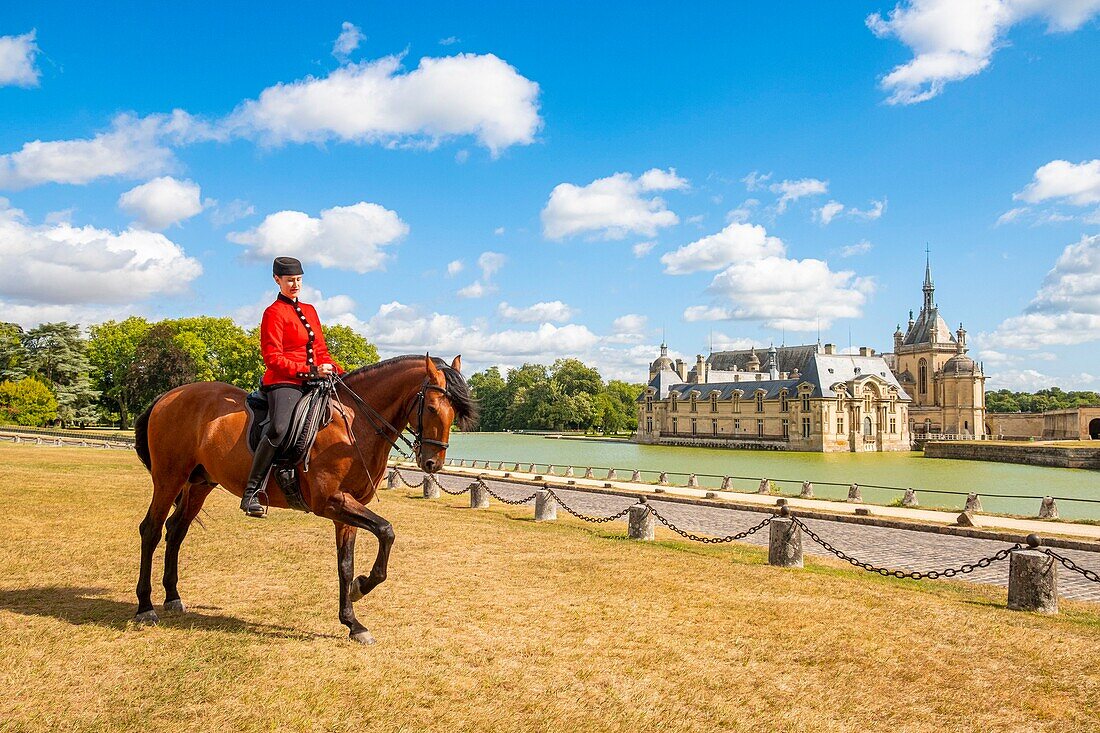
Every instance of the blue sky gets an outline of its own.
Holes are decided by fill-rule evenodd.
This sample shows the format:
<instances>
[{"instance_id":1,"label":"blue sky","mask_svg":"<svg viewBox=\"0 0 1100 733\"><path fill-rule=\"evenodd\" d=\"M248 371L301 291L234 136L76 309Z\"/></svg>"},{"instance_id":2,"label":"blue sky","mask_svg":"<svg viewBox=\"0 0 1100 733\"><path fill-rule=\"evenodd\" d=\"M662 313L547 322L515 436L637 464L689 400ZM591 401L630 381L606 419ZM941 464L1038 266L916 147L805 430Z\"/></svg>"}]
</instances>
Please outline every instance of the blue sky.
<instances>
[{"instance_id":1,"label":"blue sky","mask_svg":"<svg viewBox=\"0 0 1100 733\"><path fill-rule=\"evenodd\" d=\"M228 315L252 325L274 293L269 274L273 254L300 256L323 320L353 325L391 354L428 350L448 357L459 350L474 368L580 356L611 376L640 380L662 337L687 359L708 347L824 341L890 350L895 326L919 305L925 245L930 246L939 306L953 328L965 323L974 355L985 360L990 386L1100 388L1100 0L925 0L901 3L675 4L422 4L413 9L380 3L214 8L38 3L0 9L0 259L0 306L23 325L64 318L85 324L134 313L154 318L198 313Z\"/></svg>"}]
</instances>

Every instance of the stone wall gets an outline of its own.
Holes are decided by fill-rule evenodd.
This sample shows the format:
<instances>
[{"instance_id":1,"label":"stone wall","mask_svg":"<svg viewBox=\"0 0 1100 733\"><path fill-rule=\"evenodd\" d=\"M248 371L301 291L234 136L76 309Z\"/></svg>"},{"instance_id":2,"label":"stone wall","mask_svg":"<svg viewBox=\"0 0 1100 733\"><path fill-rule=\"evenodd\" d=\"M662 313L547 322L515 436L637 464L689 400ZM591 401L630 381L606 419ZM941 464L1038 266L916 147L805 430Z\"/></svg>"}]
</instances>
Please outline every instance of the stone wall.
<instances>
[{"instance_id":1,"label":"stone wall","mask_svg":"<svg viewBox=\"0 0 1100 733\"><path fill-rule=\"evenodd\" d=\"M931 441L924 446L924 454L926 458L940 458L990 461L1054 467L1100 469L1100 447L1065 447L1053 445L1019 445L991 442Z\"/></svg>"},{"instance_id":2,"label":"stone wall","mask_svg":"<svg viewBox=\"0 0 1100 733\"><path fill-rule=\"evenodd\" d=\"M1000 438L1015 440L1034 438L1042 438L1044 431L1044 415L1040 413L999 413L987 412L985 417L986 429L986 434L995 439Z\"/></svg>"}]
</instances>

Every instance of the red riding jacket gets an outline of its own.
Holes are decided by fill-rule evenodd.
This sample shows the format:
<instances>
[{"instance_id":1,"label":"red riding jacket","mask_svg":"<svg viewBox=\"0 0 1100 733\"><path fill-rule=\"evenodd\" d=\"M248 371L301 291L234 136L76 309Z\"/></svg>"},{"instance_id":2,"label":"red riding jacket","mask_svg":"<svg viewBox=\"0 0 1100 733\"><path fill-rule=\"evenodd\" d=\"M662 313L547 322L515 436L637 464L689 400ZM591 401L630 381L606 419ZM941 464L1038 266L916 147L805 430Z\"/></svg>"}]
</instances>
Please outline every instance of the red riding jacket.
<instances>
[{"instance_id":1,"label":"red riding jacket","mask_svg":"<svg viewBox=\"0 0 1100 733\"><path fill-rule=\"evenodd\" d=\"M291 300L280 293L275 301L264 311L260 331L261 354L267 368L262 379L262 385L289 384L301 385L307 378L318 375L317 366L323 364L333 364L337 373L343 373L344 369L334 361L328 351L318 316L313 306L297 300Z\"/></svg>"}]
</instances>

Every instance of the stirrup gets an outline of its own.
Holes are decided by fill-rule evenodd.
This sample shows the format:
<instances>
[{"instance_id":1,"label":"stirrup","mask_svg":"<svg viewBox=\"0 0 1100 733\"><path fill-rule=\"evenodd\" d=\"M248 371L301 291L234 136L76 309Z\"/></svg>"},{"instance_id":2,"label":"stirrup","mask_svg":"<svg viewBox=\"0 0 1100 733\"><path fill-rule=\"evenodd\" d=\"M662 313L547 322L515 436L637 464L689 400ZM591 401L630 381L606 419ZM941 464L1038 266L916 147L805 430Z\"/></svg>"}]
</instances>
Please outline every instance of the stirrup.
<instances>
[{"instance_id":1,"label":"stirrup","mask_svg":"<svg viewBox=\"0 0 1100 733\"><path fill-rule=\"evenodd\" d=\"M259 500L260 493L266 495L265 491L262 489L251 495L251 502L242 496L241 509L247 516L257 518L266 518L267 514L267 506L263 505ZM251 508L258 505L259 509Z\"/></svg>"}]
</instances>

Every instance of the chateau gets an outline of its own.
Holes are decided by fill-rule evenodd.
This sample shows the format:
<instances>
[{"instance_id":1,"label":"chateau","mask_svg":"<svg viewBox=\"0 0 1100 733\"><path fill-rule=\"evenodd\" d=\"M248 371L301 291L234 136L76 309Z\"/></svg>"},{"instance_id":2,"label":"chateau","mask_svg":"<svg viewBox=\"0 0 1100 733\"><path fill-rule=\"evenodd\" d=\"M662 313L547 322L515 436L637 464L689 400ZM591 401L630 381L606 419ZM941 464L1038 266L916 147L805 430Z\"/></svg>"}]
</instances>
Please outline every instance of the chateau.
<instances>
[{"instance_id":1,"label":"chateau","mask_svg":"<svg viewBox=\"0 0 1100 733\"><path fill-rule=\"evenodd\" d=\"M915 320L911 313L907 330L894 333L894 353L878 354L871 347L860 347L855 354L838 354L833 344L771 347L759 355L756 349L714 352L705 359L699 354L691 370L683 360L672 360L664 343L659 357L650 365L648 387L638 399L638 425L635 439L640 443L826 452L907 451L916 437L946 433L968 435L985 430L984 374L980 366L966 355L966 333L961 325L953 335L935 305L930 266L926 264L923 307Z\"/></svg>"}]
</instances>

